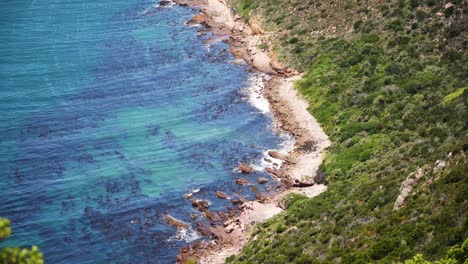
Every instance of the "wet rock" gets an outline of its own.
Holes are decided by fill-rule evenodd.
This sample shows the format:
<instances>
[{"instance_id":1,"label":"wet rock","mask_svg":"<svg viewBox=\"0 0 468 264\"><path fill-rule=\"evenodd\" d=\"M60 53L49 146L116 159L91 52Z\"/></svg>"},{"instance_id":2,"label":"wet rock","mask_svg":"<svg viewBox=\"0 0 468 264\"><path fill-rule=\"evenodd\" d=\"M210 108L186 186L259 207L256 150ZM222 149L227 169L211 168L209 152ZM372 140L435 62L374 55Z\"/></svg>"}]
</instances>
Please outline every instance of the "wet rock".
<instances>
[{"instance_id":1,"label":"wet rock","mask_svg":"<svg viewBox=\"0 0 468 264\"><path fill-rule=\"evenodd\" d=\"M268 181L269 180L263 177L259 177L261 178L258 178L258 183L263 184L267 183Z\"/></svg>"},{"instance_id":2,"label":"wet rock","mask_svg":"<svg viewBox=\"0 0 468 264\"><path fill-rule=\"evenodd\" d=\"M204 213L205 217L211 221L214 222L220 222L222 219L216 214L208 210L207 209Z\"/></svg>"},{"instance_id":3,"label":"wet rock","mask_svg":"<svg viewBox=\"0 0 468 264\"><path fill-rule=\"evenodd\" d=\"M225 213L221 211L217 211L218 216L222 219L224 220L225 219L228 217Z\"/></svg>"},{"instance_id":4,"label":"wet rock","mask_svg":"<svg viewBox=\"0 0 468 264\"><path fill-rule=\"evenodd\" d=\"M209 202L205 200L200 200L192 199L192 206L198 210L201 211L203 211L209 208Z\"/></svg>"},{"instance_id":5,"label":"wet rock","mask_svg":"<svg viewBox=\"0 0 468 264\"><path fill-rule=\"evenodd\" d=\"M273 161L271 159L265 158L264 157L264 161L271 163Z\"/></svg>"},{"instance_id":6,"label":"wet rock","mask_svg":"<svg viewBox=\"0 0 468 264\"><path fill-rule=\"evenodd\" d=\"M268 151L268 155L272 157L273 158L282 160L286 160L287 158L286 156L276 151Z\"/></svg>"},{"instance_id":7,"label":"wet rock","mask_svg":"<svg viewBox=\"0 0 468 264\"><path fill-rule=\"evenodd\" d=\"M179 220L168 214L165 214L163 217L166 222L171 226L179 228L183 228L188 229L190 227L189 224L186 223L180 220Z\"/></svg>"},{"instance_id":8,"label":"wet rock","mask_svg":"<svg viewBox=\"0 0 468 264\"><path fill-rule=\"evenodd\" d=\"M172 1L165 0L161 0L159 3L159 6L168 6L168 5L172 4Z\"/></svg>"},{"instance_id":9,"label":"wet rock","mask_svg":"<svg viewBox=\"0 0 468 264\"><path fill-rule=\"evenodd\" d=\"M279 178L281 178L282 177L284 172L282 171L284 170L273 168L266 168L265 171Z\"/></svg>"},{"instance_id":10,"label":"wet rock","mask_svg":"<svg viewBox=\"0 0 468 264\"><path fill-rule=\"evenodd\" d=\"M209 19L207 15L200 13L195 15L194 15L188 23L188 24L192 25L201 24L206 24L206 23L208 20Z\"/></svg>"},{"instance_id":11,"label":"wet rock","mask_svg":"<svg viewBox=\"0 0 468 264\"><path fill-rule=\"evenodd\" d=\"M201 222L198 221L194 224L196 225L196 229L201 235L206 236L210 236L211 234L211 232L209 228Z\"/></svg>"},{"instance_id":12,"label":"wet rock","mask_svg":"<svg viewBox=\"0 0 468 264\"><path fill-rule=\"evenodd\" d=\"M216 191L216 196L220 199L227 199L228 197L229 196L225 193L221 191Z\"/></svg>"},{"instance_id":13,"label":"wet rock","mask_svg":"<svg viewBox=\"0 0 468 264\"><path fill-rule=\"evenodd\" d=\"M226 210L227 208L227 212L229 216L230 217L234 217L236 213L235 209L231 207L227 207Z\"/></svg>"},{"instance_id":14,"label":"wet rock","mask_svg":"<svg viewBox=\"0 0 468 264\"><path fill-rule=\"evenodd\" d=\"M261 194L257 192L255 195L255 199L261 202L265 200L265 197Z\"/></svg>"},{"instance_id":15,"label":"wet rock","mask_svg":"<svg viewBox=\"0 0 468 264\"><path fill-rule=\"evenodd\" d=\"M231 201L234 205L238 204L242 204L243 203L242 200L241 200L237 198L232 198Z\"/></svg>"},{"instance_id":16,"label":"wet rock","mask_svg":"<svg viewBox=\"0 0 468 264\"><path fill-rule=\"evenodd\" d=\"M242 178L239 178L235 180L236 184L241 185L246 185L248 184L247 180Z\"/></svg>"},{"instance_id":17,"label":"wet rock","mask_svg":"<svg viewBox=\"0 0 468 264\"><path fill-rule=\"evenodd\" d=\"M247 174L251 173L253 172L253 168L250 166L246 164L242 163L241 163L238 168L242 173Z\"/></svg>"}]
</instances>

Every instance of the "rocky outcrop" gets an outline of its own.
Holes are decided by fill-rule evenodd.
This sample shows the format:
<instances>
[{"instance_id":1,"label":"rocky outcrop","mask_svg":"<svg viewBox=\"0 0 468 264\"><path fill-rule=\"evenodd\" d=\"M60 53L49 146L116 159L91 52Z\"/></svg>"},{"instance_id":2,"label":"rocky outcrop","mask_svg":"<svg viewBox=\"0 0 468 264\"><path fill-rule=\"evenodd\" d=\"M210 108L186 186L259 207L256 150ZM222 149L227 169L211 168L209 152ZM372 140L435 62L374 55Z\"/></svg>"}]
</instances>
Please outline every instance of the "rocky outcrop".
<instances>
[{"instance_id":1,"label":"rocky outcrop","mask_svg":"<svg viewBox=\"0 0 468 264\"><path fill-rule=\"evenodd\" d=\"M427 165L419 168L414 172L410 173L406 179L403 182L400 187L400 192L393 206L393 210L397 210L404 207L404 201L410 194L424 175L429 174L436 174L446 168L448 162L438 160L432 165ZM451 153L449 155L449 160L452 156ZM429 181L433 181L430 178Z\"/></svg>"},{"instance_id":2,"label":"rocky outcrop","mask_svg":"<svg viewBox=\"0 0 468 264\"><path fill-rule=\"evenodd\" d=\"M188 229L190 227L189 224L186 223L180 220L179 220L168 214L165 214L163 217L166 222L171 226L178 228L183 228Z\"/></svg>"}]
</instances>

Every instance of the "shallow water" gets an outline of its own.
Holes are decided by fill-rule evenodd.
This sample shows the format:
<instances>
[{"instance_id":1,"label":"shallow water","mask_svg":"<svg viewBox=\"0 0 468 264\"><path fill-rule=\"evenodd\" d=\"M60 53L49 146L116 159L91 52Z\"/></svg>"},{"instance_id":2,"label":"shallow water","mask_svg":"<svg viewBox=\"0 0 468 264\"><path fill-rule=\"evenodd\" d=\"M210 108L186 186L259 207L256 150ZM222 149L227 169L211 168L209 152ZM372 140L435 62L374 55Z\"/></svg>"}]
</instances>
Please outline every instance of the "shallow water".
<instances>
[{"instance_id":1,"label":"shallow water","mask_svg":"<svg viewBox=\"0 0 468 264\"><path fill-rule=\"evenodd\" d=\"M239 162L259 162L265 149L276 148L282 140L270 130L271 119L249 104L243 92L252 76L247 67L233 64L227 44L220 42L207 49L203 43L210 36L198 34L196 27L187 27L184 23L196 12L186 7L157 8L155 1L125 0L82 1L72 0L0 1L0 98L0 216L12 219L14 234L0 245L38 245L45 255L46 263L174 263L178 250L189 239L203 239L191 230L183 240L177 239L178 231L164 223L162 216L166 212L193 225L189 215L195 212L183 195L195 188L201 188L195 197L212 200L211 210L224 210L230 202L215 198L215 190L223 190L232 196L235 191L253 200L254 194L248 188L235 185L234 180L241 175L233 170ZM246 178L252 182L265 173L256 172Z\"/></svg>"}]
</instances>

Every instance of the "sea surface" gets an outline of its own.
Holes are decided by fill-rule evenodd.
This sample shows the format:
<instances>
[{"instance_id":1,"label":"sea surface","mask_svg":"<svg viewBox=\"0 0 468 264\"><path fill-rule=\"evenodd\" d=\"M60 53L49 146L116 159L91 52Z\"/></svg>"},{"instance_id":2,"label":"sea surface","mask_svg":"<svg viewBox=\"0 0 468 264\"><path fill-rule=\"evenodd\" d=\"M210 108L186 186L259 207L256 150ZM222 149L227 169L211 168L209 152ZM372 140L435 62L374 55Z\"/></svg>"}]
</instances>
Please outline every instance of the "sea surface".
<instances>
[{"instance_id":1,"label":"sea surface","mask_svg":"<svg viewBox=\"0 0 468 264\"><path fill-rule=\"evenodd\" d=\"M45 256L46 263L173 263L180 247L191 241L204 238L192 230L177 230L164 222L163 215L167 213L194 226L191 214L206 222L183 195L195 190L194 198L211 200L211 211L225 211L231 202L215 198L215 191L222 190L232 196L239 194L254 200L255 190L264 192L276 186L271 179L267 185L255 185L257 177L269 177L260 171L245 177L255 186L238 186L233 181L241 175L234 170L240 162L258 163L267 149L277 148L283 139L271 131L271 118L249 104L245 94L253 75L249 67L235 64L226 44L222 42L205 45L210 33L200 33L200 27L190 27L185 24L197 11L186 7L175 6L159 8L157 1L139 0L0 0L0 216L12 220L13 235L0 243L0 247L16 245L25 246L38 245Z\"/></svg>"}]
</instances>

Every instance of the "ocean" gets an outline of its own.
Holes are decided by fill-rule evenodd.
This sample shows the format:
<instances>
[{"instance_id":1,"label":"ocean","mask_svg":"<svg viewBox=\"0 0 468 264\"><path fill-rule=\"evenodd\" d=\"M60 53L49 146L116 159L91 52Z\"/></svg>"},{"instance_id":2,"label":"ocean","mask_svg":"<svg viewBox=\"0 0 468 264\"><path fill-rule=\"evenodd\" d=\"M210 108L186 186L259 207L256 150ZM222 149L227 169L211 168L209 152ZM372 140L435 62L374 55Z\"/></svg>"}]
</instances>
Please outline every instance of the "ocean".
<instances>
[{"instance_id":1,"label":"ocean","mask_svg":"<svg viewBox=\"0 0 468 264\"><path fill-rule=\"evenodd\" d=\"M215 192L221 190L232 196L241 195L250 200L255 198L255 191L266 192L275 188L276 182L271 180L265 185L255 184L258 177L270 177L260 170L246 176L234 171L240 162L260 164L266 150L279 147L285 139L271 130L272 118L263 108L257 109L248 100L248 89L256 75L248 66L236 64L227 44L220 41L206 45L211 33L201 33L200 28L184 24L198 11L182 6L158 7L158 1L136 0L27 0L21 1L8 0L0 2L0 215L12 221L13 235L0 243L0 247L38 245L44 254L46 263L174 263L180 247L204 237L193 230L178 230L166 224L163 214L169 214L194 226L194 221L207 222L183 195L193 191L195 198L211 200L210 211L225 211L230 202L216 198ZM245 177L253 186L235 185L235 178Z\"/></svg>"}]
</instances>

